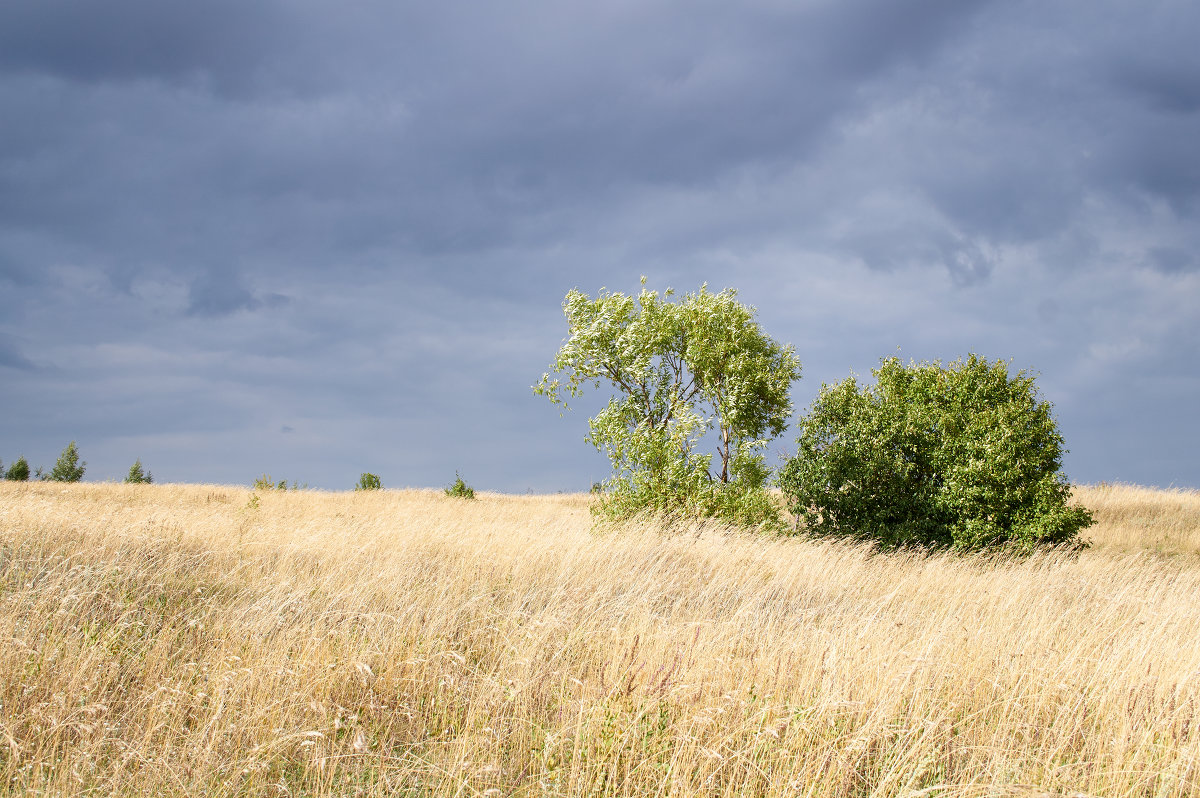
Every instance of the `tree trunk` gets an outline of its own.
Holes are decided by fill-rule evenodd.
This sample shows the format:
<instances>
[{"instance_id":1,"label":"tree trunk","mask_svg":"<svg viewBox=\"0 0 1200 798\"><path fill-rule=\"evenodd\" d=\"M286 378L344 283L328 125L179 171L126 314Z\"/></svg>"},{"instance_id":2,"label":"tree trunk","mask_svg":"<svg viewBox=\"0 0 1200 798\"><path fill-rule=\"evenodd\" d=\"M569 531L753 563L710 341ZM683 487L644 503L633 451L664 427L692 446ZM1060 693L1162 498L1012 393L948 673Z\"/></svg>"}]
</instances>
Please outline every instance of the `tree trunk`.
<instances>
[{"instance_id":1,"label":"tree trunk","mask_svg":"<svg viewBox=\"0 0 1200 798\"><path fill-rule=\"evenodd\" d=\"M729 477L728 473L730 453L729 449L730 445L730 432L728 427L722 427L722 448L720 452L722 460L722 470L720 480L723 483L728 483Z\"/></svg>"}]
</instances>

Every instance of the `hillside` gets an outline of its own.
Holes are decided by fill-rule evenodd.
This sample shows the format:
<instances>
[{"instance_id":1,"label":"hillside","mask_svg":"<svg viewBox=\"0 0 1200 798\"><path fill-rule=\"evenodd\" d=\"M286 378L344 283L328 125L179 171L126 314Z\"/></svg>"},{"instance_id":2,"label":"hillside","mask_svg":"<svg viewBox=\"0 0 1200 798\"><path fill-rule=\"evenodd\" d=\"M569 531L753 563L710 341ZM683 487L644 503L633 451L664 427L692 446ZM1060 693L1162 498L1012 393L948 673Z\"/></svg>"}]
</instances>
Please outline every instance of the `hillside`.
<instances>
[{"instance_id":1,"label":"hillside","mask_svg":"<svg viewBox=\"0 0 1200 798\"><path fill-rule=\"evenodd\" d=\"M0 483L0 789L10 793L194 795L657 795L966 796L1003 795L1188 796L1200 792L1200 494L1121 487L1080 488L1076 497L1098 513L1090 550L1007 562L985 557L878 555L858 546L754 536L714 528L591 530L586 495L449 499L433 491L261 492L226 486Z\"/></svg>"}]
</instances>

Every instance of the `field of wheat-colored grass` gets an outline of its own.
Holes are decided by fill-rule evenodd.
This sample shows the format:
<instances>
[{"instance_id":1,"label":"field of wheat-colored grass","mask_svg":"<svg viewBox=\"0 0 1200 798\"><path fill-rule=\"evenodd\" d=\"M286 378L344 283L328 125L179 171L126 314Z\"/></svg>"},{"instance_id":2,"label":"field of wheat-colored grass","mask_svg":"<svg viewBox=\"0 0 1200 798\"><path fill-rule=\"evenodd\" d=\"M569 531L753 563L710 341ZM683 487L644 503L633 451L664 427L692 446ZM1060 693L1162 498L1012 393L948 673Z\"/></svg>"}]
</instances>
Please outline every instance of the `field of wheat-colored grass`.
<instances>
[{"instance_id":1,"label":"field of wheat-colored grass","mask_svg":"<svg viewBox=\"0 0 1200 798\"><path fill-rule=\"evenodd\" d=\"M677 796L1186 796L1200 794L1200 494L1121 487L1079 488L1076 497L1097 512L1090 550L1006 561L985 556L875 554L863 547L698 528L659 529L649 525L593 532L586 496L481 496L473 503L426 491L251 491L231 486L0 484L0 794L127 795Z\"/></svg>"}]
</instances>

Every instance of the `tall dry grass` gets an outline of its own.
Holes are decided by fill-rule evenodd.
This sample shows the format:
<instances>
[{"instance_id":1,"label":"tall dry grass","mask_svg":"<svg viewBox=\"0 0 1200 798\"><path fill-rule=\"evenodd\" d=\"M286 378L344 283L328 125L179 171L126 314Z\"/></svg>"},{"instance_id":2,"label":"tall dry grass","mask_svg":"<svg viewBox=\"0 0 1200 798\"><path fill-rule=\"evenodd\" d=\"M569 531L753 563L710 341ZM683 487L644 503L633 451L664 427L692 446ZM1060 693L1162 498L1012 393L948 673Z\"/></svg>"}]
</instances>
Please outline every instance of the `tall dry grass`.
<instances>
[{"instance_id":1,"label":"tall dry grass","mask_svg":"<svg viewBox=\"0 0 1200 798\"><path fill-rule=\"evenodd\" d=\"M1200 572L1196 494L1109 488L1080 489L1079 499L1098 510L1092 550L1012 561L944 555L877 555L860 547L696 529L591 532L586 497L483 497L470 503L427 492L251 492L233 487L25 484L0 484L0 778L7 793L138 795L624 795L983 796L1017 795L1186 796L1200 793Z\"/></svg>"},{"instance_id":2,"label":"tall dry grass","mask_svg":"<svg viewBox=\"0 0 1200 798\"><path fill-rule=\"evenodd\" d=\"M1136 551L1146 550L1166 554L1200 554L1200 492L1193 490L1159 490L1126 485L1103 485L1075 488L1075 499L1093 510L1097 523L1084 534L1098 547Z\"/></svg>"}]
</instances>

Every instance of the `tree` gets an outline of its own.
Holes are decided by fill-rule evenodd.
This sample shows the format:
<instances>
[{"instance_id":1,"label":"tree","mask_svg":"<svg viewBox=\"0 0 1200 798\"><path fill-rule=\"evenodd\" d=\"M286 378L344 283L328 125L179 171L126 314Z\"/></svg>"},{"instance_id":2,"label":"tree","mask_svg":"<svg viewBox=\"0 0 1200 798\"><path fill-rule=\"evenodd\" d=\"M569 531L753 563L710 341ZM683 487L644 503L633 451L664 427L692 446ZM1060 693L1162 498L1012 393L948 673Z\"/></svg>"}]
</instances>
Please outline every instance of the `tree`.
<instances>
[{"instance_id":1,"label":"tree","mask_svg":"<svg viewBox=\"0 0 1200 798\"><path fill-rule=\"evenodd\" d=\"M1069 505L1070 485L1060 470L1064 444L1048 403L1038 397L1033 377L1022 371L1010 377L1006 361L990 362L973 354L946 367L939 362L903 365L898 358L885 359L875 371L876 385L860 389L854 377L823 389L802 421L797 453L781 471L780 484L793 510L812 533L874 540L888 547L912 544L971 550L1000 545L1028 551L1041 544L1077 544L1079 532L1093 521L1085 508Z\"/></svg>"},{"instance_id":2,"label":"tree","mask_svg":"<svg viewBox=\"0 0 1200 798\"><path fill-rule=\"evenodd\" d=\"M533 390L569 410L568 400L580 396L588 384L598 388L604 380L619 392L589 423L588 441L608 456L614 468L596 507L612 517L625 517L645 511L715 516L746 524L769 524L778 520L778 508L766 489L768 474L763 451L769 440L782 433L792 412L789 389L800 376L800 365L792 347L780 345L763 332L755 320L756 309L738 302L732 288L713 294L705 286L675 302L672 292L647 291L643 277L641 293L635 297L603 290L593 299L575 289L567 294L563 304L569 334L549 369ZM707 434L715 432L716 452L698 451Z\"/></svg>"},{"instance_id":3,"label":"tree","mask_svg":"<svg viewBox=\"0 0 1200 798\"><path fill-rule=\"evenodd\" d=\"M356 491L369 490L379 490L383 488L380 478L375 474L367 472L360 475L359 481L355 488Z\"/></svg>"},{"instance_id":4,"label":"tree","mask_svg":"<svg viewBox=\"0 0 1200 798\"><path fill-rule=\"evenodd\" d=\"M4 476L5 480L16 481L28 481L30 476L30 470L28 462L24 456L20 456L16 461L11 464Z\"/></svg>"},{"instance_id":5,"label":"tree","mask_svg":"<svg viewBox=\"0 0 1200 798\"><path fill-rule=\"evenodd\" d=\"M465 482L456 470L456 479L451 485L444 489L444 495L450 497L472 500L476 499L475 490L465 483Z\"/></svg>"},{"instance_id":6,"label":"tree","mask_svg":"<svg viewBox=\"0 0 1200 798\"><path fill-rule=\"evenodd\" d=\"M153 477L151 472L144 471L139 457L131 467L124 481L126 484L149 484L153 483Z\"/></svg>"},{"instance_id":7,"label":"tree","mask_svg":"<svg viewBox=\"0 0 1200 798\"><path fill-rule=\"evenodd\" d=\"M79 482L83 477L87 463L81 461L75 440L71 442L62 452L48 476L49 481L66 482Z\"/></svg>"}]
</instances>

